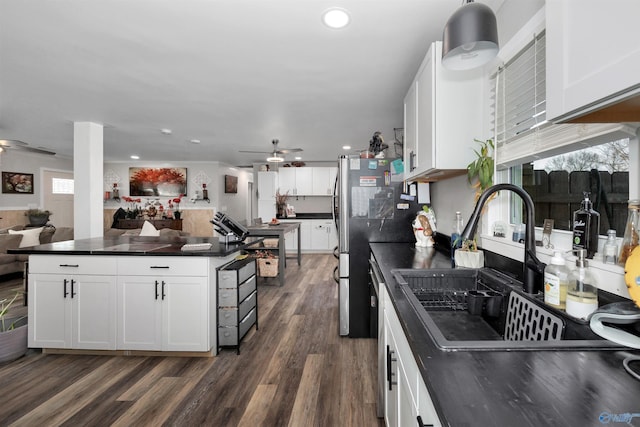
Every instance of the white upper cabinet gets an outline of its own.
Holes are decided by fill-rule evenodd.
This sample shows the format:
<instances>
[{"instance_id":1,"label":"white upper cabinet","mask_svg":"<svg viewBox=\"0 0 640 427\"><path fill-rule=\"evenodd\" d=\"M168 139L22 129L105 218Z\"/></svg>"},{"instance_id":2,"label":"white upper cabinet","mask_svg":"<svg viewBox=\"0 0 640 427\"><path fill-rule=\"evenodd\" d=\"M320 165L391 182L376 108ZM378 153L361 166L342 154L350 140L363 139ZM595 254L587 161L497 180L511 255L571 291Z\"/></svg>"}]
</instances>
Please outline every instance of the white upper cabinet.
<instances>
[{"instance_id":1,"label":"white upper cabinet","mask_svg":"<svg viewBox=\"0 0 640 427\"><path fill-rule=\"evenodd\" d=\"M547 118L552 121L564 121L618 102L630 96L640 94L640 27L637 20L640 15L640 0L617 0L613 2L598 0L567 1L563 0L546 0L546 12L547 64L546 68L547 90ZM631 120L621 118L620 122Z\"/></svg>"},{"instance_id":2,"label":"white upper cabinet","mask_svg":"<svg viewBox=\"0 0 640 427\"><path fill-rule=\"evenodd\" d=\"M264 172L258 172L258 199L274 199L277 188L278 175L277 172L272 171L268 171Z\"/></svg>"},{"instance_id":3,"label":"white upper cabinet","mask_svg":"<svg viewBox=\"0 0 640 427\"><path fill-rule=\"evenodd\" d=\"M484 99L482 69L463 71L454 71L446 70L441 66L442 45L439 41L432 44L405 98L404 104L405 114L405 145L404 149L405 171L405 180L420 177L430 181L465 173L467 165L474 159L474 138L483 138L483 128L482 124Z\"/></svg>"},{"instance_id":4,"label":"white upper cabinet","mask_svg":"<svg viewBox=\"0 0 640 427\"><path fill-rule=\"evenodd\" d=\"M280 168L278 174L278 187L281 194L285 194L303 196L332 196L334 182L337 171L337 167L288 167L286 168Z\"/></svg>"}]
</instances>

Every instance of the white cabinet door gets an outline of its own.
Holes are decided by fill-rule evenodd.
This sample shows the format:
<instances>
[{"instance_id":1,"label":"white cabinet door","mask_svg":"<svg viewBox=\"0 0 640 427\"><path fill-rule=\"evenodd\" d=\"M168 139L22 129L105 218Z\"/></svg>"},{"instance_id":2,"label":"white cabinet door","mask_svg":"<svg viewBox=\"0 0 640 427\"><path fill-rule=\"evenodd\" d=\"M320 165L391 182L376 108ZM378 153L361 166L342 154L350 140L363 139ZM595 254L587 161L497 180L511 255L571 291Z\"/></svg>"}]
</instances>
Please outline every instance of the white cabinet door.
<instances>
[{"instance_id":1,"label":"white cabinet door","mask_svg":"<svg viewBox=\"0 0 640 427\"><path fill-rule=\"evenodd\" d=\"M302 167L298 168L291 168L295 169L296 183L296 195L313 195L313 168L309 167Z\"/></svg>"},{"instance_id":2,"label":"white cabinet door","mask_svg":"<svg viewBox=\"0 0 640 427\"><path fill-rule=\"evenodd\" d=\"M414 80L404 100L404 160L405 176L412 176L417 167L417 127L418 123L417 116L418 112L417 107L417 94L416 90L417 84Z\"/></svg>"},{"instance_id":3,"label":"white cabinet door","mask_svg":"<svg viewBox=\"0 0 640 427\"><path fill-rule=\"evenodd\" d=\"M385 387L385 410L384 419L387 427L396 427L400 426L399 421L399 414L398 373L398 361L394 338L388 320L385 315L385 340L386 344L385 355L385 372L386 376Z\"/></svg>"},{"instance_id":4,"label":"white cabinet door","mask_svg":"<svg viewBox=\"0 0 640 427\"><path fill-rule=\"evenodd\" d=\"M162 350L162 307L161 303L162 287L162 280L151 278L147 276L122 276L118 278L117 291L118 305L117 348L129 350Z\"/></svg>"},{"instance_id":5,"label":"white cabinet door","mask_svg":"<svg viewBox=\"0 0 640 427\"><path fill-rule=\"evenodd\" d=\"M72 311L72 349L89 349L116 350L116 299L116 278L112 276L74 276L73 294L71 295Z\"/></svg>"},{"instance_id":6,"label":"white cabinet door","mask_svg":"<svg viewBox=\"0 0 640 427\"><path fill-rule=\"evenodd\" d=\"M329 237L326 225L324 221L320 220L310 220L311 226L311 247L308 249L315 250L327 250Z\"/></svg>"},{"instance_id":7,"label":"white cabinet door","mask_svg":"<svg viewBox=\"0 0 640 427\"><path fill-rule=\"evenodd\" d=\"M162 351L209 351L208 340L210 323L208 313L208 306L209 296L207 279L203 277L173 277L166 280L165 293L162 301L163 307L162 318L163 328Z\"/></svg>"},{"instance_id":8,"label":"white cabinet door","mask_svg":"<svg viewBox=\"0 0 640 427\"><path fill-rule=\"evenodd\" d=\"M115 278L108 276L30 274L29 307L29 322L28 339L30 347L114 350L116 343L115 314Z\"/></svg>"},{"instance_id":9,"label":"white cabinet door","mask_svg":"<svg viewBox=\"0 0 640 427\"><path fill-rule=\"evenodd\" d=\"M312 171L312 183L313 187L312 191L312 195L325 196L332 194L331 169L327 167L314 167L309 169L313 170Z\"/></svg>"},{"instance_id":10,"label":"white cabinet door","mask_svg":"<svg viewBox=\"0 0 640 427\"><path fill-rule=\"evenodd\" d=\"M43 348L69 348L71 344L71 307L67 302L69 297L70 283L67 278L58 275L38 274L29 274L28 311L29 326L28 331L28 347Z\"/></svg>"},{"instance_id":11,"label":"white cabinet door","mask_svg":"<svg viewBox=\"0 0 640 427\"><path fill-rule=\"evenodd\" d=\"M278 176L277 172L271 171L267 171L265 172L258 172L258 199L274 199L277 188L277 180Z\"/></svg>"},{"instance_id":12,"label":"white cabinet door","mask_svg":"<svg viewBox=\"0 0 640 427\"><path fill-rule=\"evenodd\" d=\"M265 223L270 221L271 219L276 217L276 208L275 199L258 199L258 215Z\"/></svg>"},{"instance_id":13,"label":"white cabinet door","mask_svg":"<svg viewBox=\"0 0 640 427\"><path fill-rule=\"evenodd\" d=\"M124 276L118 280L118 300L119 304L118 349L131 350L184 351L209 351L208 340L209 332L208 309L209 299L207 277L174 277Z\"/></svg>"},{"instance_id":14,"label":"white cabinet door","mask_svg":"<svg viewBox=\"0 0 640 427\"><path fill-rule=\"evenodd\" d=\"M283 167L278 170L278 190L280 194L284 194L288 193L290 195L296 195L296 169L298 168L290 167L287 168Z\"/></svg>"},{"instance_id":15,"label":"white cabinet door","mask_svg":"<svg viewBox=\"0 0 640 427\"><path fill-rule=\"evenodd\" d=\"M313 195L313 168L309 167L284 167L279 169L278 176L278 185L280 194L286 194L287 192L291 195Z\"/></svg>"},{"instance_id":16,"label":"white cabinet door","mask_svg":"<svg viewBox=\"0 0 640 427\"><path fill-rule=\"evenodd\" d=\"M546 43L547 119L553 121L557 119L578 116L584 112L595 110L631 95L640 93L640 74L636 71L640 70L640 28L637 24L637 18L640 14L640 2L633 0L620 0L613 2L604 2L600 0L583 0L578 2L559 0L547 0L545 4L546 28Z\"/></svg>"},{"instance_id":17,"label":"white cabinet door","mask_svg":"<svg viewBox=\"0 0 640 427\"><path fill-rule=\"evenodd\" d=\"M483 136L483 83L482 70L456 71L445 70L441 64L442 43L438 41L432 44L405 99L405 180L421 176L427 179L434 179L466 173L466 167L474 158L474 139Z\"/></svg>"}]
</instances>

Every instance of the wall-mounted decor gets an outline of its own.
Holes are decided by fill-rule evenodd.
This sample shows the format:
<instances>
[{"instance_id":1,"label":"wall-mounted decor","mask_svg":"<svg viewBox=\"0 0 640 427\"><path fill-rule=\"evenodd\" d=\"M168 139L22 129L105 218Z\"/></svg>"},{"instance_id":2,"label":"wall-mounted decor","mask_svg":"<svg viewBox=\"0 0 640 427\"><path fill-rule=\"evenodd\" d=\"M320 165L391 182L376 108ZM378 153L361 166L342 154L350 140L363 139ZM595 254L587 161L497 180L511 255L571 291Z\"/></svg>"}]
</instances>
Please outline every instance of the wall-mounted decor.
<instances>
[{"instance_id":1,"label":"wall-mounted decor","mask_svg":"<svg viewBox=\"0 0 640 427\"><path fill-rule=\"evenodd\" d=\"M225 193L237 193L237 188L238 178L237 176L225 175Z\"/></svg>"},{"instance_id":2,"label":"wall-mounted decor","mask_svg":"<svg viewBox=\"0 0 640 427\"><path fill-rule=\"evenodd\" d=\"M33 181L34 175L29 173L13 172L2 172L2 193L9 194L34 194Z\"/></svg>"},{"instance_id":3,"label":"wall-mounted decor","mask_svg":"<svg viewBox=\"0 0 640 427\"><path fill-rule=\"evenodd\" d=\"M129 186L130 196L155 197L173 197L187 194L187 168L158 168L136 167L129 167Z\"/></svg>"}]
</instances>

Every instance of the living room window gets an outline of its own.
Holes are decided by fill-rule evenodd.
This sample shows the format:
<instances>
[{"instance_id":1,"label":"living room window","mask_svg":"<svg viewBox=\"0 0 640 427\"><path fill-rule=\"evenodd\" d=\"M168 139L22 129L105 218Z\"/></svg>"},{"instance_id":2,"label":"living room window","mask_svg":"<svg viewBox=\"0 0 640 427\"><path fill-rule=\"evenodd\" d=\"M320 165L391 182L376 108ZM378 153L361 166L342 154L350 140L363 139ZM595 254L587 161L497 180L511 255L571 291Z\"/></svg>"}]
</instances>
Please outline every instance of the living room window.
<instances>
[{"instance_id":1,"label":"living room window","mask_svg":"<svg viewBox=\"0 0 640 427\"><path fill-rule=\"evenodd\" d=\"M53 177L52 180L52 194L69 194L74 195L74 179L65 179Z\"/></svg>"}]
</instances>

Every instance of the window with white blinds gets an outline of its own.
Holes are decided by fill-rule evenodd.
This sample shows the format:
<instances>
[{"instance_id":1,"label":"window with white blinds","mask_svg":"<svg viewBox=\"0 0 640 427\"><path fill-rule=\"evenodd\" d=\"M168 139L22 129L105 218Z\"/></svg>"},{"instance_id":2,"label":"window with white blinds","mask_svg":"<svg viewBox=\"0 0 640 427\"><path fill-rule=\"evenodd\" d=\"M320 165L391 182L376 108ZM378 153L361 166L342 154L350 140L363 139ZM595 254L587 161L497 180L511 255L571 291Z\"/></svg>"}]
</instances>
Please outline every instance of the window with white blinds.
<instances>
[{"instance_id":1,"label":"window with white blinds","mask_svg":"<svg viewBox=\"0 0 640 427\"><path fill-rule=\"evenodd\" d=\"M545 33L543 32L534 37L521 51L505 64L492 76L494 92L495 136L498 156L502 150L506 150L510 144L545 127L548 123L546 119L546 79L545 46L546 40Z\"/></svg>"},{"instance_id":2,"label":"window with white blinds","mask_svg":"<svg viewBox=\"0 0 640 427\"><path fill-rule=\"evenodd\" d=\"M628 126L614 123L564 124L551 124L546 119L546 38L544 30L533 36L529 42L491 76L492 100L494 119L494 134L496 145L495 155L497 169L502 169L573 150L579 145L582 148L628 137L630 135Z\"/></svg>"}]
</instances>

